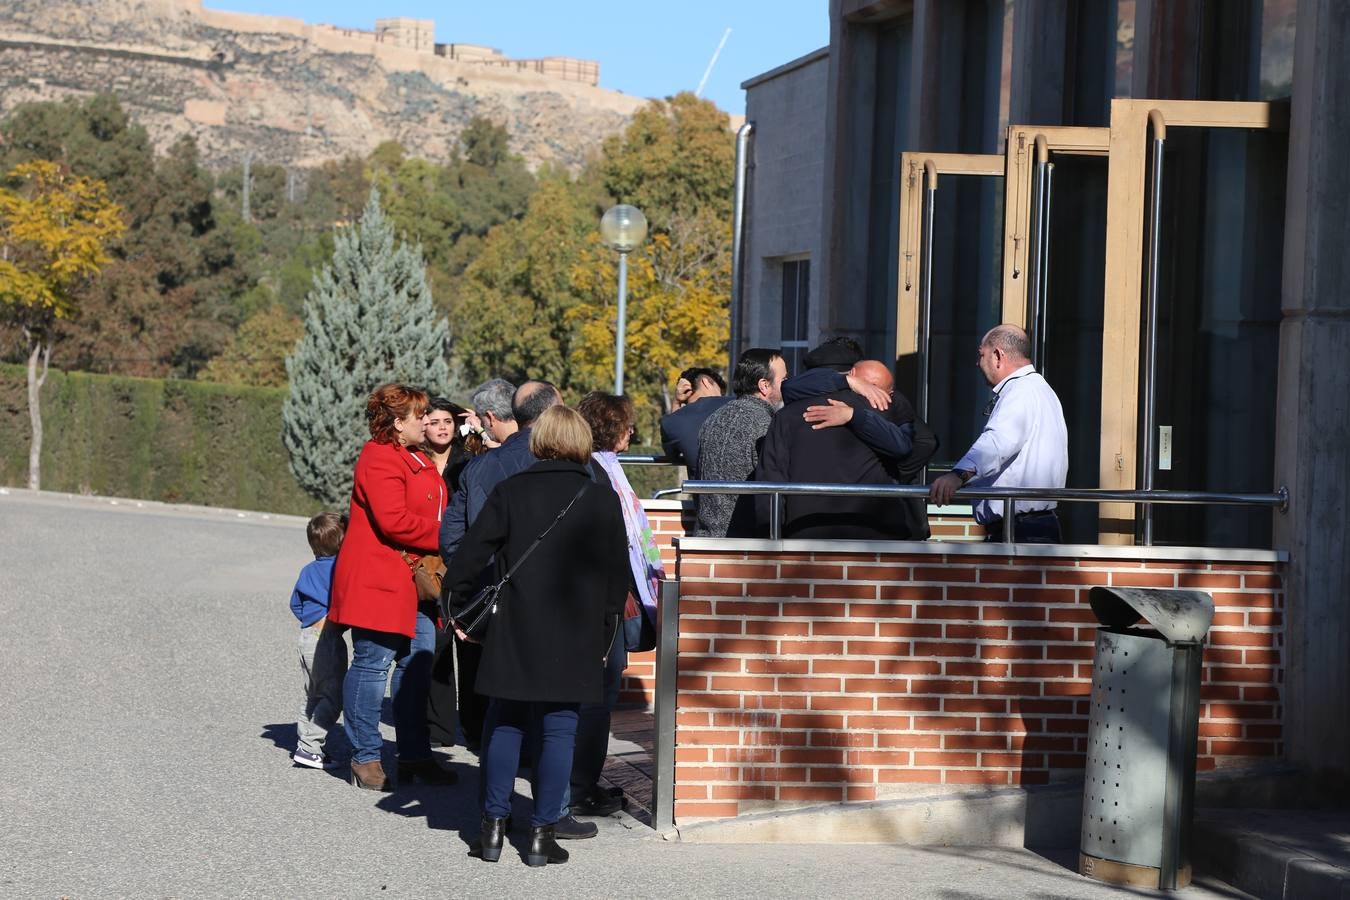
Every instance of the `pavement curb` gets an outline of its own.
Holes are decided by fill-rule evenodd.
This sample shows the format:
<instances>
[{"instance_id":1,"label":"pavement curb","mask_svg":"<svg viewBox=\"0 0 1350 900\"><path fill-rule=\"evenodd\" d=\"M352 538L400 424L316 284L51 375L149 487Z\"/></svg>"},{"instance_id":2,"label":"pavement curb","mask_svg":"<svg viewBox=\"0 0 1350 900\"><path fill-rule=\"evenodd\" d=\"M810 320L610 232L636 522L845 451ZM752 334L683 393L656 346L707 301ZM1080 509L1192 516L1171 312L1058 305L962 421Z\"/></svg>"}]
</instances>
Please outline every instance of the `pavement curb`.
<instances>
[{"instance_id":1,"label":"pavement curb","mask_svg":"<svg viewBox=\"0 0 1350 900\"><path fill-rule=\"evenodd\" d=\"M1275 840L1236 827L1200 820L1195 823L1194 854L1198 869L1262 900L1350 900L1350 870L1325 862L1299 849L1287 846Z\"/></svg>"}]
</instances>

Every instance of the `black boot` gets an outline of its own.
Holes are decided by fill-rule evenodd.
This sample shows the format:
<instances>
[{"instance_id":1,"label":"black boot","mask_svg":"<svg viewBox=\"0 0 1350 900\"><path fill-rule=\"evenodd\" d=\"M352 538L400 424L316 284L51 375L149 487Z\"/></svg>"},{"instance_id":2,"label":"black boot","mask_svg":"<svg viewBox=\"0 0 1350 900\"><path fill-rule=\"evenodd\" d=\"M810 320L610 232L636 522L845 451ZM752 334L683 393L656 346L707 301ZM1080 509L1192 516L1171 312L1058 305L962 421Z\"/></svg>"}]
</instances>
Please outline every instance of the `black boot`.
<instances>
[{"instance_id":1,"label":"black boot","mask_svg":"<svg viewBox=\"0 0 1350 900\"><path fill-rule=\"evenodd\" d=\"M471 846L470 855L479 855L484 861L497 862L500 858L507 829L507 819L493 817L484 815L480 823L480 839Z\"/></svg>"},{"instance_id":2,"label":"black boot","mask_svg":"<svg viewBox=\"0 0 1350 900\"><path fill-rule=\"evenodd\" d=\"M567 862L569 858L568 852L560 847L555 840L554 824L540 826L532 826L530 830L530 843L525 862L532 867L540 867L549 863L558 864Z\"/></svg>"}]
</instances>

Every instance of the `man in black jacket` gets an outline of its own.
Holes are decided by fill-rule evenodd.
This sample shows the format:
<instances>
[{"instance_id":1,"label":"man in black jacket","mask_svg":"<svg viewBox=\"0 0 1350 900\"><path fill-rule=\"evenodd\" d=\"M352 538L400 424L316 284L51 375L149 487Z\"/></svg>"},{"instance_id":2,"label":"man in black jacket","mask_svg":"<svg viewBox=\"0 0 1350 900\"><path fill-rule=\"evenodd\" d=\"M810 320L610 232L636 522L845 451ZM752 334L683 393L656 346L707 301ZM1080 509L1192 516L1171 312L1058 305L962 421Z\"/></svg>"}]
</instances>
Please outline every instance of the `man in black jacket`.
<instances>
[{"instance_id":1,"label":"man in black jacket","mask_svg":"<svg viewBox=\"0 0 1350 900\"><path fill-rule=\"evenodd\" d=\"M764 442L764 447L755 476L756 481L855 484L914 484L939 445L935 434L916 414L906 397L893 393L893 377L884 364L873 360L856 361L843 372L851 353L825 345L808 355L807 364L816 363L815 369L784 383L784 399L790 401L775 417ZM925 503L921 498L897 499L838 496L784 496L782 533L783 538L825 538L926 540L929 535ZM758 517L766 523L769 513L768 497L760 497ZM884 410L873 409L870 401L852 388L856 384L876 405L887 404Z\"/></svg>"}]
</instances>

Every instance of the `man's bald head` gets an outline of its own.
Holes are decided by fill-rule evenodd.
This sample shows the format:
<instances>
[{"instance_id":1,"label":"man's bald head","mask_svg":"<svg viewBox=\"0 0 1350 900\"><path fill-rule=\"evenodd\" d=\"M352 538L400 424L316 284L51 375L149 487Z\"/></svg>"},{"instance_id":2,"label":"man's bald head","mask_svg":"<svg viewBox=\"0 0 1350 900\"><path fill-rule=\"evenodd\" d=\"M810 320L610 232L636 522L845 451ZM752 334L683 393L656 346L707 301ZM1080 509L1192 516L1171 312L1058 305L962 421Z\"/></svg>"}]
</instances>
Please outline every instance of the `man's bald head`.
<instances>
[{"instance_id":1,"label":"man's bald head","mask_svg":"<svg viewBox=\"0 0 1350 900\"><path fill-rule=\"evenodd\" d=\"M999 349L1013 361L1023 365L1030 361L1032 348L1030 340L1026 332L1021 327L1011 324L1002 324L988 331L981 342L981 347L994 347Z\"/></svg>"},{"instance_id":2,"label":"man's bald head","mask_svg":"<svg viewBox=\"0 0 1350 900\"><path fill-rule=\"evenodd\" d=\"M1004 323L986 333L979 346L977 364L989 384L994 387L1013 373L1030 363L1031 345L1026 333L1020 326Z\"/></svg>"},{"instance_id":3,"label":"man's bald head","mask_svg":"<svg viewBox=\"0 0 1350 900\"><path fill-rule=\"evenodd\" d=\"M529 428L547 408L562 404L562 398L556 386L549 382L540 380L532 380L525 382L517 388L512 398L512 409L515 420L521 429Z\"/></svg>"},{"instance_id":4,"label":"man's bald head","mask_svg":"<svg viewBox=\"0 0 1350 900\"><path fill-rule=\"evenodd\" d=\"M852 367L850 373L866 382L887 392L892 392L894 385L894 378L889 368L882 362L875 360L861 360Z\"/></svg>"}]
</instances>

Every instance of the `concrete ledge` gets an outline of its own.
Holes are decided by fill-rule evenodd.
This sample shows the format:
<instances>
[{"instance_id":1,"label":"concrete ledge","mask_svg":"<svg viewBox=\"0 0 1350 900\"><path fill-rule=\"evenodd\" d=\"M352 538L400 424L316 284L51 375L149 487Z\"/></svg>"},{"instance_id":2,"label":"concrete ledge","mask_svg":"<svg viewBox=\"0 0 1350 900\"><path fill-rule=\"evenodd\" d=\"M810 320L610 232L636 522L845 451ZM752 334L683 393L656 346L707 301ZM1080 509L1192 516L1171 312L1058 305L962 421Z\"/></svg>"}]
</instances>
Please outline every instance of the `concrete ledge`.
<instances>
[{"instance_id":1,"label":"concrete ledge","mask_svg":"<svg viewBox=\"0 0 1350 900\"><path fill-rule=\"evenodd\" d=\"M1077 849L1080 841L1083 783L1077 779L1044 786L989 788L917 784L906 789L906 795L870 802L808 806L792 810L744 814L735 818L696 822L676 828L679 841L713 843L816 843L820 842L1056 848ZM1210 772L1198 776L1196 787L1196 833L1216 818L1250 816L1250 809L1227 811L1223 807L1276 805L1277 798L1294 796L1299 771L1288 764L1276 763L1250 769ZM1313 839L1325 843L1325 828L1314 825ZM1238 886L1212 866L1204 866L1205 870ZM1300 812L1289 814L1315 818L1323 813ZM1218 855L1236 858L1234 854L1223 852Z\"/></svg>"},{"instance_id":2,"label":"concrete ledge","mask_svg":"<svg viewBox=\"0 0 1350 900\"><path fill-rule=\"evenodd\" d=\"M1346 825L1350 823L1350 813L1329 814L1307 811L1288 814L1294 818L1271 818L1269 813L1245 809L1239 818L1208 811L1197 817L1193 846L1196 868L1262 900L1347 900L1350 896L1350 857L1346 853Z\"/></svg>"},{"instance_id":3,"label":"concrete ledge","mask_svg":"<svg viewBox=\"0 0 1350 900\"><path fill-rule=\"evenodd\" d=\"M681 841L711 843L861 843L911 845L979 845L1018 848L1026 846L1077 847L1081 817L1082 783L1043 787L996 789L953 789L927 785L910 797L864 803L836 804L779 812L743 815L732 819L698 822L676 828Z\"/></svg>"}]
</instances>

